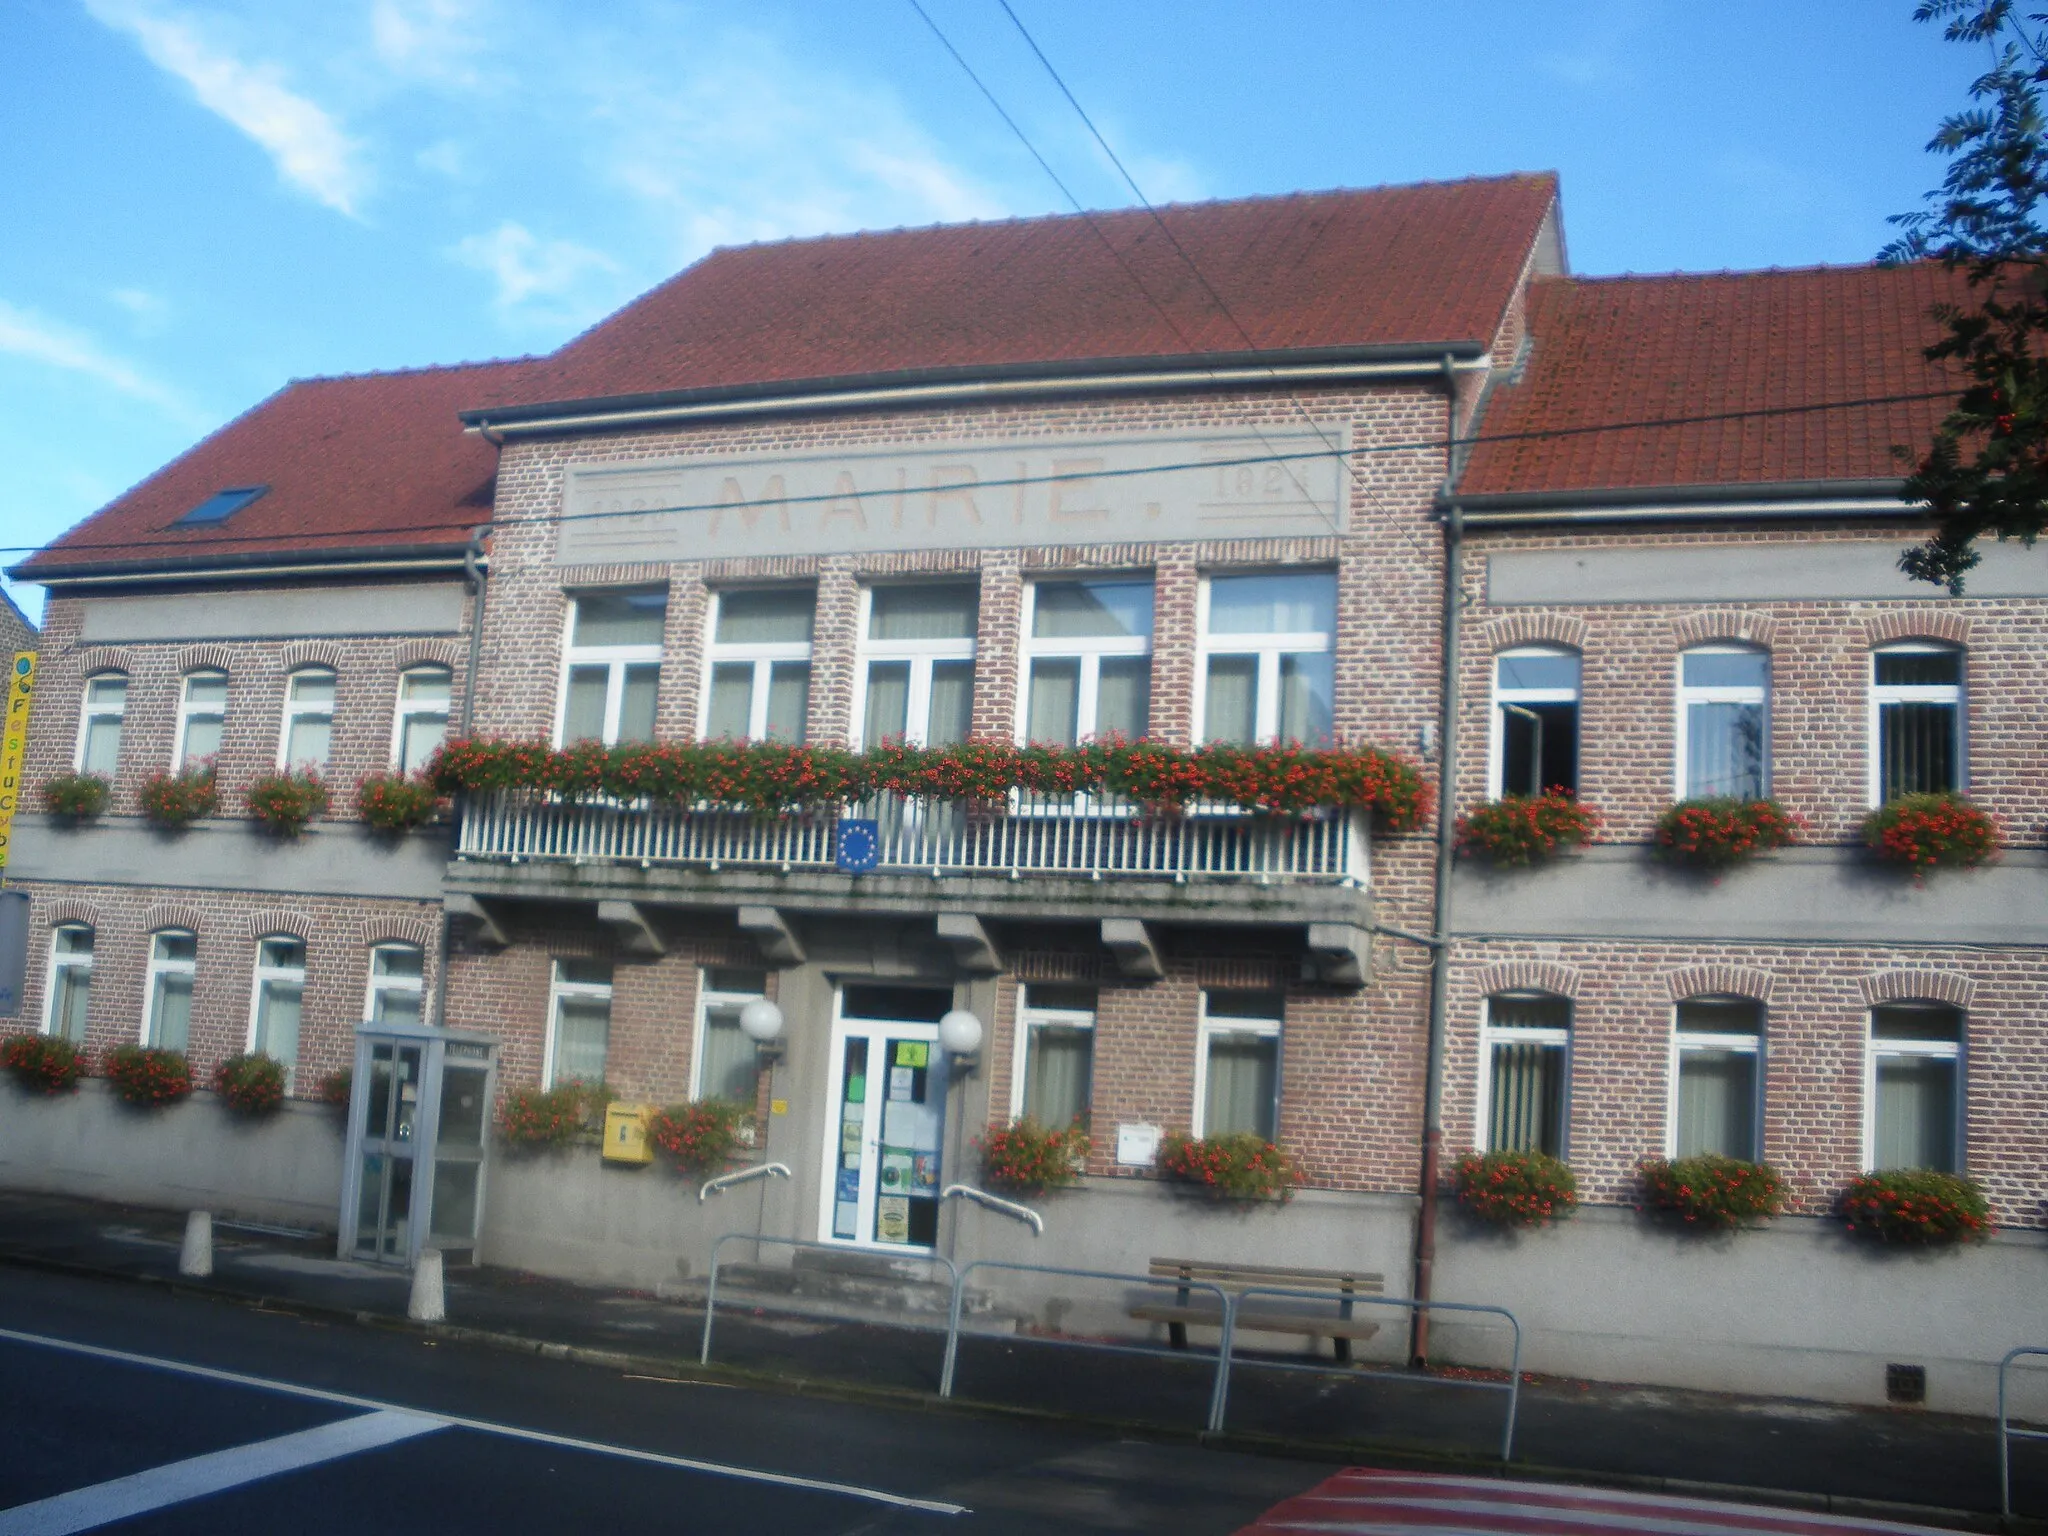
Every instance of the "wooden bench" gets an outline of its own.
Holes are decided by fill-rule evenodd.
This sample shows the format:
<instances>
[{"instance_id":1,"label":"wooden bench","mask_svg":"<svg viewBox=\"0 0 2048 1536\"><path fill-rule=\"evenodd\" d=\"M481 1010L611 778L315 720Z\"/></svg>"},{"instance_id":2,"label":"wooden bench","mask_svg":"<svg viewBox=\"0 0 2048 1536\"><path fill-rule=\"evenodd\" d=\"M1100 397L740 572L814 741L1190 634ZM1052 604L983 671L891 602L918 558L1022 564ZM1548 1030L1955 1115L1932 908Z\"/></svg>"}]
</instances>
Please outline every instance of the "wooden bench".
<instances>
[{"instance_id":1,"label":"wooden bench","mask_svg":"<svg viewBox=\"0 0 2048 1536\"><path fill-rule=\"evenodd\" d=\"M1233 1264L1154 1257L1147 1272L1156 1279L1181 1281L1174 1303L1148 1302L1132 1308L1129 1315L1136 1319L1167 1323L1171 1347L1186 1349L1188 1325L1221 1327L1221 1309L1194 1301L1193 1282L1207 1282L1234 1294L1250 1287L1273 1287L1326 1293L1337 1308L1333 1315L1318 1315L1302 1310L1280 1310L1292 1302L1306 1302L1307 1298L1268 1297L1237 1313L1236 1328L1241 1331L1299 1334L1311 1338L1331 1338L1338 1362L1350 1362L1352 1341L1373 1338L1380 1324L1353 1317L1353 1297L1383 1294L1383 1276L1377 1273Z\"/></svg>"}]
</instances>

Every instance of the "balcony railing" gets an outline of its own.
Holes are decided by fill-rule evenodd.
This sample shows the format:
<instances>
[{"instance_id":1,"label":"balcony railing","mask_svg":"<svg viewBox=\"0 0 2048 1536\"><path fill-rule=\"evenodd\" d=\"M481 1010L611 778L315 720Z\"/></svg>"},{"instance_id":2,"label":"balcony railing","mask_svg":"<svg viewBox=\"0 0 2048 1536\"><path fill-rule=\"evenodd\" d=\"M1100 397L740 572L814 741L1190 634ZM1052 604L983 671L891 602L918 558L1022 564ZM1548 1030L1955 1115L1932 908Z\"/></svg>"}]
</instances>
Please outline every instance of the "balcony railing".
<instances>
[{"instance_id":1,"label":"balcony railing","mask_svg":"<svg viewBox=\"0 0 2048 1536\"><path fill-rule=\"evenodd\" d=\"M570 862L827 872L849 867L877 872L1175 880L1212 879L1364 885L1367 871L1367 817L1362 811L1330 810L1299 818L1194 809L1180 816L1151 814L1125 801L1020 794L993 808L889 796L838 809L763 817L735 811L674 805L567 802L526 790L470 797L463 810L456 855L473 860ZM842 819L874 823L874 858L841 863Z\"/></svg>"}]
</instances>

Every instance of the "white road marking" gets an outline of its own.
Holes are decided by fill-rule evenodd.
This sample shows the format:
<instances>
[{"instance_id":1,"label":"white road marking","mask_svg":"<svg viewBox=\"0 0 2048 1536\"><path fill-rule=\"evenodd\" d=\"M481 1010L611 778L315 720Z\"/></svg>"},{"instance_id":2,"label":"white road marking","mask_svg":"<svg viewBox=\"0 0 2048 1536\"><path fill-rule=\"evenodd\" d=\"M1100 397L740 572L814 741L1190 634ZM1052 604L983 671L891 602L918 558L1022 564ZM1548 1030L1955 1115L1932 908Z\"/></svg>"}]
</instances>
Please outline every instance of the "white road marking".
<instances>
[{"instance_id":1,"label":"white road marking","mask_svg":"<svg viewBox=\"0 0 2048 1536\"><path fill-rule=\"evenodd\" d=\"M450 1427L732 1479L842 1496L897 1508L952 1515L969 1513L968 1507L944 1501L922 1499L873 1488L665 1454L620 1445L584 1440L512 1425L448 1415L369 1398L35 1334L0 1328L0 1339L192 1377L375 1412L396 1412Z\"/></svg>"},{"instance_id":2,"label":"white road marking","mask_svg":"<svg viewBox=\"0 0 2048 1536\"><path fill-rule=\"evenodd\" d=\"M396 1410L386 1410L344 1419L287 1435L205 1454L1 1511L0 1536L67 1536L267 1478L389 1445L447 1427L441 1420Z\"/></svg>"}]
</instances>

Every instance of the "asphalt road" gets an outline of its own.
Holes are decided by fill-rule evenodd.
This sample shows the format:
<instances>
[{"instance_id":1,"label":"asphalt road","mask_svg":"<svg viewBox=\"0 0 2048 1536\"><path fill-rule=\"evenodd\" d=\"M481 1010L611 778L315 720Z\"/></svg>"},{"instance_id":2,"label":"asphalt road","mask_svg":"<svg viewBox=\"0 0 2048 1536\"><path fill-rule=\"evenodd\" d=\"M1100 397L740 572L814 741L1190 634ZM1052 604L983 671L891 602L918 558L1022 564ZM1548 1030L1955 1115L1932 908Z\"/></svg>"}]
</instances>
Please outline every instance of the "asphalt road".
<instances>
[{"instance_id":1,"label":"asphalt road","mask_svg":"<svg viewBox=\"0 0 2048 1536\"><path fill-rule=\"evenodd\" d=\"M1324 1477L1330 1468L1027 1423L764 1394L729 1386L644 1379L592 1367L322 1322L124 1285L0 1269L0 1536L96 1529L117 1520L122 1532L492 1532L496 1536L539 1531L872 1533L1149 1532L1223 1536Z\"/></svg>"}]
</instances>

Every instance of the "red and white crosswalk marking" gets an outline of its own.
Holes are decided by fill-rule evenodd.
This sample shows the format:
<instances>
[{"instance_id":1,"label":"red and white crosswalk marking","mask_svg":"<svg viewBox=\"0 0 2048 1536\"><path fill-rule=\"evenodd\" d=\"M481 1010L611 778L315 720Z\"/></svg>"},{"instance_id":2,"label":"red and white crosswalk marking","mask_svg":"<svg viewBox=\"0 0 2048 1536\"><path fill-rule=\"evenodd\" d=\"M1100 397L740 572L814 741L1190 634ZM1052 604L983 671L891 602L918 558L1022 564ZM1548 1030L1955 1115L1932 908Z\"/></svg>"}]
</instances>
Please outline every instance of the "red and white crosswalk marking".
<instances>
[{"instance_id":1,"label":"red and white crosswalk marking","mask_svg":"<svg viewBox=\"0 0 2048 1536\"><path fill-rule=\"evenodd\" d=\"M1453 1536L1513 1533L1517 1536L1614 1536L1627 1531L1661 1536L1939 1536L1928 1527L1702 1499L1486 1478L1348 1469L1275 1507L1236 1536L1375 1536L1384 1532L1411 1536Z\"/></svg>"}]
</instances>

